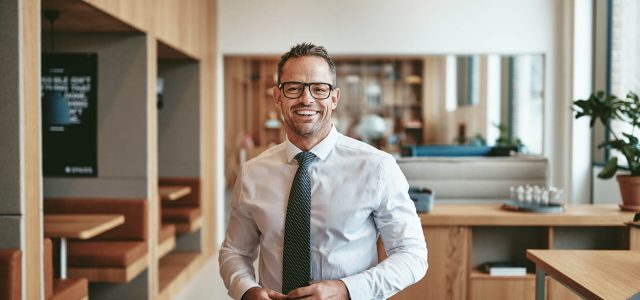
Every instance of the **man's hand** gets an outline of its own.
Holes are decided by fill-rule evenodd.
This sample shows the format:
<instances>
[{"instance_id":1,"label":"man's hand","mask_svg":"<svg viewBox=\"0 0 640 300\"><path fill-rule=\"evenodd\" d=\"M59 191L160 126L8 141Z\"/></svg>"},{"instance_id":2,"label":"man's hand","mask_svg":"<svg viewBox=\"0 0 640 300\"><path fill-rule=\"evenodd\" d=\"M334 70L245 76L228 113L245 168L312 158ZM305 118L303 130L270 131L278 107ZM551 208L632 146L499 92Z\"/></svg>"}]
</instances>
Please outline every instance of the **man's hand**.
<instances>
[{"instance_id":1,"label":"man's hand","mask_svg":"<svg viewBox=\"0 0 640 300\"><path fill-rule=\"evenodd\" d=\"M305 300L326 300L330 299L341 300L345 300L349 299L349 293L345 284L340 280L328 280L324 281L315 282L308 286L296 289L287 294L287 299L295 299L302 298Z\"/></svg>"},{"instance_id":2,"label":"man's hand","mask_svg":"<svg viewBox=\"0 0 640 300\"><path fill-rule=\"evenodd\" d=\"M270 300L272 299L283 300L287 299L287 296L277 292L270 289L258 287L252 287L243 294L242 300Z\"/></svg>"}]
</instances>

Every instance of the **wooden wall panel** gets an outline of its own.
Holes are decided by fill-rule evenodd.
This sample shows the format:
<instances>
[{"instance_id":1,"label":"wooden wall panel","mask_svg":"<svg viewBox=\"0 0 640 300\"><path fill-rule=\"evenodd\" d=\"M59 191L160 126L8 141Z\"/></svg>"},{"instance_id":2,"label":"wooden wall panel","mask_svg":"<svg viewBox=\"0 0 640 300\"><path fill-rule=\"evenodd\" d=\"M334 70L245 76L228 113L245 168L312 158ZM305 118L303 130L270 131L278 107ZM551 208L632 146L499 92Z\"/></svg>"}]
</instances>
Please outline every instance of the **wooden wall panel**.
<instances>
[{"instance_id":1,"label":"wooden wall panel","mask_svg":"<svg viewBox=\"0 0 640 300\"><path fill-rule=\"evenodd\" d=\"M570 289L566 287L550 276L546 276L546 282L547 300L578 300L583 299L576 294Z\"/></svg>"},{"instance_id":2,"label":"wooden wall panel","mask_svg":"<svg viewBox=\"0 0 640 300\"><path fill-rule=\"evenodd\" d=\"M40 135L40 28L40 0L23 0L22 16L23 34L23 65L24 117L23 121L24 135L24 182L23 187L25 206L24 212L25 236L25 247L24 251L25 263L25 275L26 281L24 285L26 299L39 299L43 297L42 252L42 238L41 226L42 222L41 165L40 147L41 142Z\"/></svg>"},{"instance_id":3,"label":"wooden wall panel","mask_svg":"<svg viewBox=\"0 0 640 300\"><path fill-rule=\"evenodd\" d=\"M118 18L141 31L147 31L151 26L151 21L152 15L149 14L150 8L154 7L155 3L151 0L137 0L133 1L127 0L82 0L100 9L109 14Z\"/></svg>"},{"instance_id":4,"label":"wooden wall panel","mask_svg":"<svg viewBox=\"0 0 640 300\"><path fill-rule=\"evenodd\" d=\"M147 34L146 46L147 52L147 135L147 161L148 199L149 203L148 208L149 213L148 224L149 231L148 240L151 246L149 248L149 262L148 271L152 277L149 284L149 294L151 299L157 299L159 294L158 282L158 278L157 274L159 269L157 252L158 238L159 210L160 203L158 187L158 172L157 111L156 107L157 97L156 91L157 73L157 43L153 35Z\"/></svg>"},{"instance_id":5,"label":"wooden wall panel","mask_svg":"<svg viewBox=\"0 0 640 300\"><path fill-rule=\"evenodd\" d=\"M629 231L629 249L632 250L640 250L640 227L630 226Z\"/></svg>"},{"instance_id":6,"label":"wooden wall panel","mask_svg":"<svg viewBox=\"0 0 640 300\"><path fill-rule=\"evenodd\" d=\"M216 1L201 0L199 9L201 13L200 18L201 38L200 42L201 64L201 132L201 149L202 199L201 203L204 215L203 234L203 252L210 257L217 250L216 201L224 201L224 199L216 199L216 172L219 163L217 159L218 155L216 150L217 132L216 112L224 108L216 106L216 66Z\"/></svg>"},{"instance_id":7,"label":"wooden wall panel","mask_svg":"<svg viewBox=\"0 0 640 300\"><path fill-rule=\"evenodd\" d=\"M187 53L194 57L200 57L201 53L196 41L203 38L202 32L204 28L200 28L201 23L199 22L203 17L203 11L201 8L201 1L162 0L157 2L154 17L154 25L153 29L160 40Z\"/></svg>"},{"instance_id":8,"label":"wooden wall panel","mask_svg":"<svg viewBox=\"0 0 640 300\"><path fill-rule=\"evenodd\" d=\"M429 268L425 277L421 281L392 297L391 300L416 299L465 299L468 274L468 256L470 244L469 229L462 226L439 226L433 227L423 227L429 253Z\"/></svg>"},{"instance_id":9,"label":"wooden wall panel","mask_svg":"<svg viewBox=\"0 0 640 300\"><path fill-rule=\"evenodd\" d=\"M475 278L471 281L469 297L470 300L478 299L507 300L515 299L526 300L535 300L535 294L530 291L535 291L535 281L530 278L518 278L512 277L508 279L501 279L489 278L483 279L479 278Z\"/></svg>"}]
</instances>

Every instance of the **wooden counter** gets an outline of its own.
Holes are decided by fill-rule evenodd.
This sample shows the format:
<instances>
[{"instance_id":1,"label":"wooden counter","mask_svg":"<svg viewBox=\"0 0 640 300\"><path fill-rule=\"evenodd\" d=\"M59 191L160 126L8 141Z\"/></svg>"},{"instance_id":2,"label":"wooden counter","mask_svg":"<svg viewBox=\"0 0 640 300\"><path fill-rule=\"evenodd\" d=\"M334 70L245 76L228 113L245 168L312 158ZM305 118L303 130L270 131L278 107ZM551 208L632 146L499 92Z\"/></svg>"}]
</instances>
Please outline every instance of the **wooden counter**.
<instances>
[{"instance_id":1,"label":"wooden counter","mask_svg":"<svg viewBox=\"0 0 640 300\"><path fill-rule=\"evenodd\" d=\"M419 214L423 226L436 225L495 226L625 226L624 223L633 220L634 213L620 210L617 205L566 205L563 213L538 213L509 211L500 208L500 204L437 204L431 212Z\"/></svg>"},{"instance_id":2,"label":"wooden counter","mask_svg":"<svg viewBox=\"0 0 640 300\"><path fill-rule=\"evenodd\" d=\"M617 205L567 205L563 213L551 214L508 211L500 208L500 203L492 204L436 204L432 212L419 214L427 243L429 267L427 274L421 281L392 297L393 300L408 299L459 299L463 300L484 299L535 299L535 277L533 273L534 267L530 261L529 275L518 277L513 276L503 277L490 276L477 270L479 265L488 261L512 260L526 262L526 249L584 249L617 250L640 249L640 228L624 225L633 219L633 213L620 210ZM572 292L553 279L548 280L549 299L576 299Z\"/></svg>"}]
</instances>

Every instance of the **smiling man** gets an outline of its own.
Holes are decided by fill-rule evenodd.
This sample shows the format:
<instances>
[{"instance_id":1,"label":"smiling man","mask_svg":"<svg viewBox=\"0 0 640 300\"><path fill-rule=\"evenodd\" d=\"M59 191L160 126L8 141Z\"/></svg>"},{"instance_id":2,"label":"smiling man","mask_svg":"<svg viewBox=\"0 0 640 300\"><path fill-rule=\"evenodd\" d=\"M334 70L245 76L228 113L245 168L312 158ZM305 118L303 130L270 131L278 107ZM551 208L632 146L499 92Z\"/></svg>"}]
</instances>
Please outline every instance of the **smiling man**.
<instances>
[{"instance_id":1,"label":"smiling man","mask_svg":"<svg viewBox=\"0 0 640 300\"><path fill-rule=\"evenodd\" d=\"M278 85L273 88L275 105L280 111L287 137L286 141L269 149L245 164L237 178L226 237L219 254L220 273L231 296L235 299L385 299L424 277L427 269L427 249L420 222L408 193L408 183L392 156L354 139L342 135L333 126L331 116L339 103L340 91L336 86L336 64L323 47L307 43L295 46L281 57L278 67ZM376 243L378 236L383 240L388 258L378 264ZM259 276L257 281L253 263L259 255Z\"/></svg>"}]
</instances>

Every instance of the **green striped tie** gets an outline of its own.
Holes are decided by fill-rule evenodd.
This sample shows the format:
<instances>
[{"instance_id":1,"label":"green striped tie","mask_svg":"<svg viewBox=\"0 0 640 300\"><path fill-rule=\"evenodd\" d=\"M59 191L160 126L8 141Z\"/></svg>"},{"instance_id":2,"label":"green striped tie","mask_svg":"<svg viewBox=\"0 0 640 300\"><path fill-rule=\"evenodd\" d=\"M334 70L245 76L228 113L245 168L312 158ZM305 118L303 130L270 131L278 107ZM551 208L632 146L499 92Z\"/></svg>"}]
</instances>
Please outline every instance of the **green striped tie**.
<instances>
[{"instance_id":1,"label":"green striped tie","mask_svg":"<svg viewBox=\"0 0 640 300\"><path fill-rule=\"evenodd\" d=\"M294 157L299 162L299 166L293 181L289 197L286 216L284 235L283 266L282 294L286 294L297 288L309 285L310 280L310 219L311 197L311 184L307 168L316 156L310 152L301 152Z\"/></svg>"}]
</instances>

